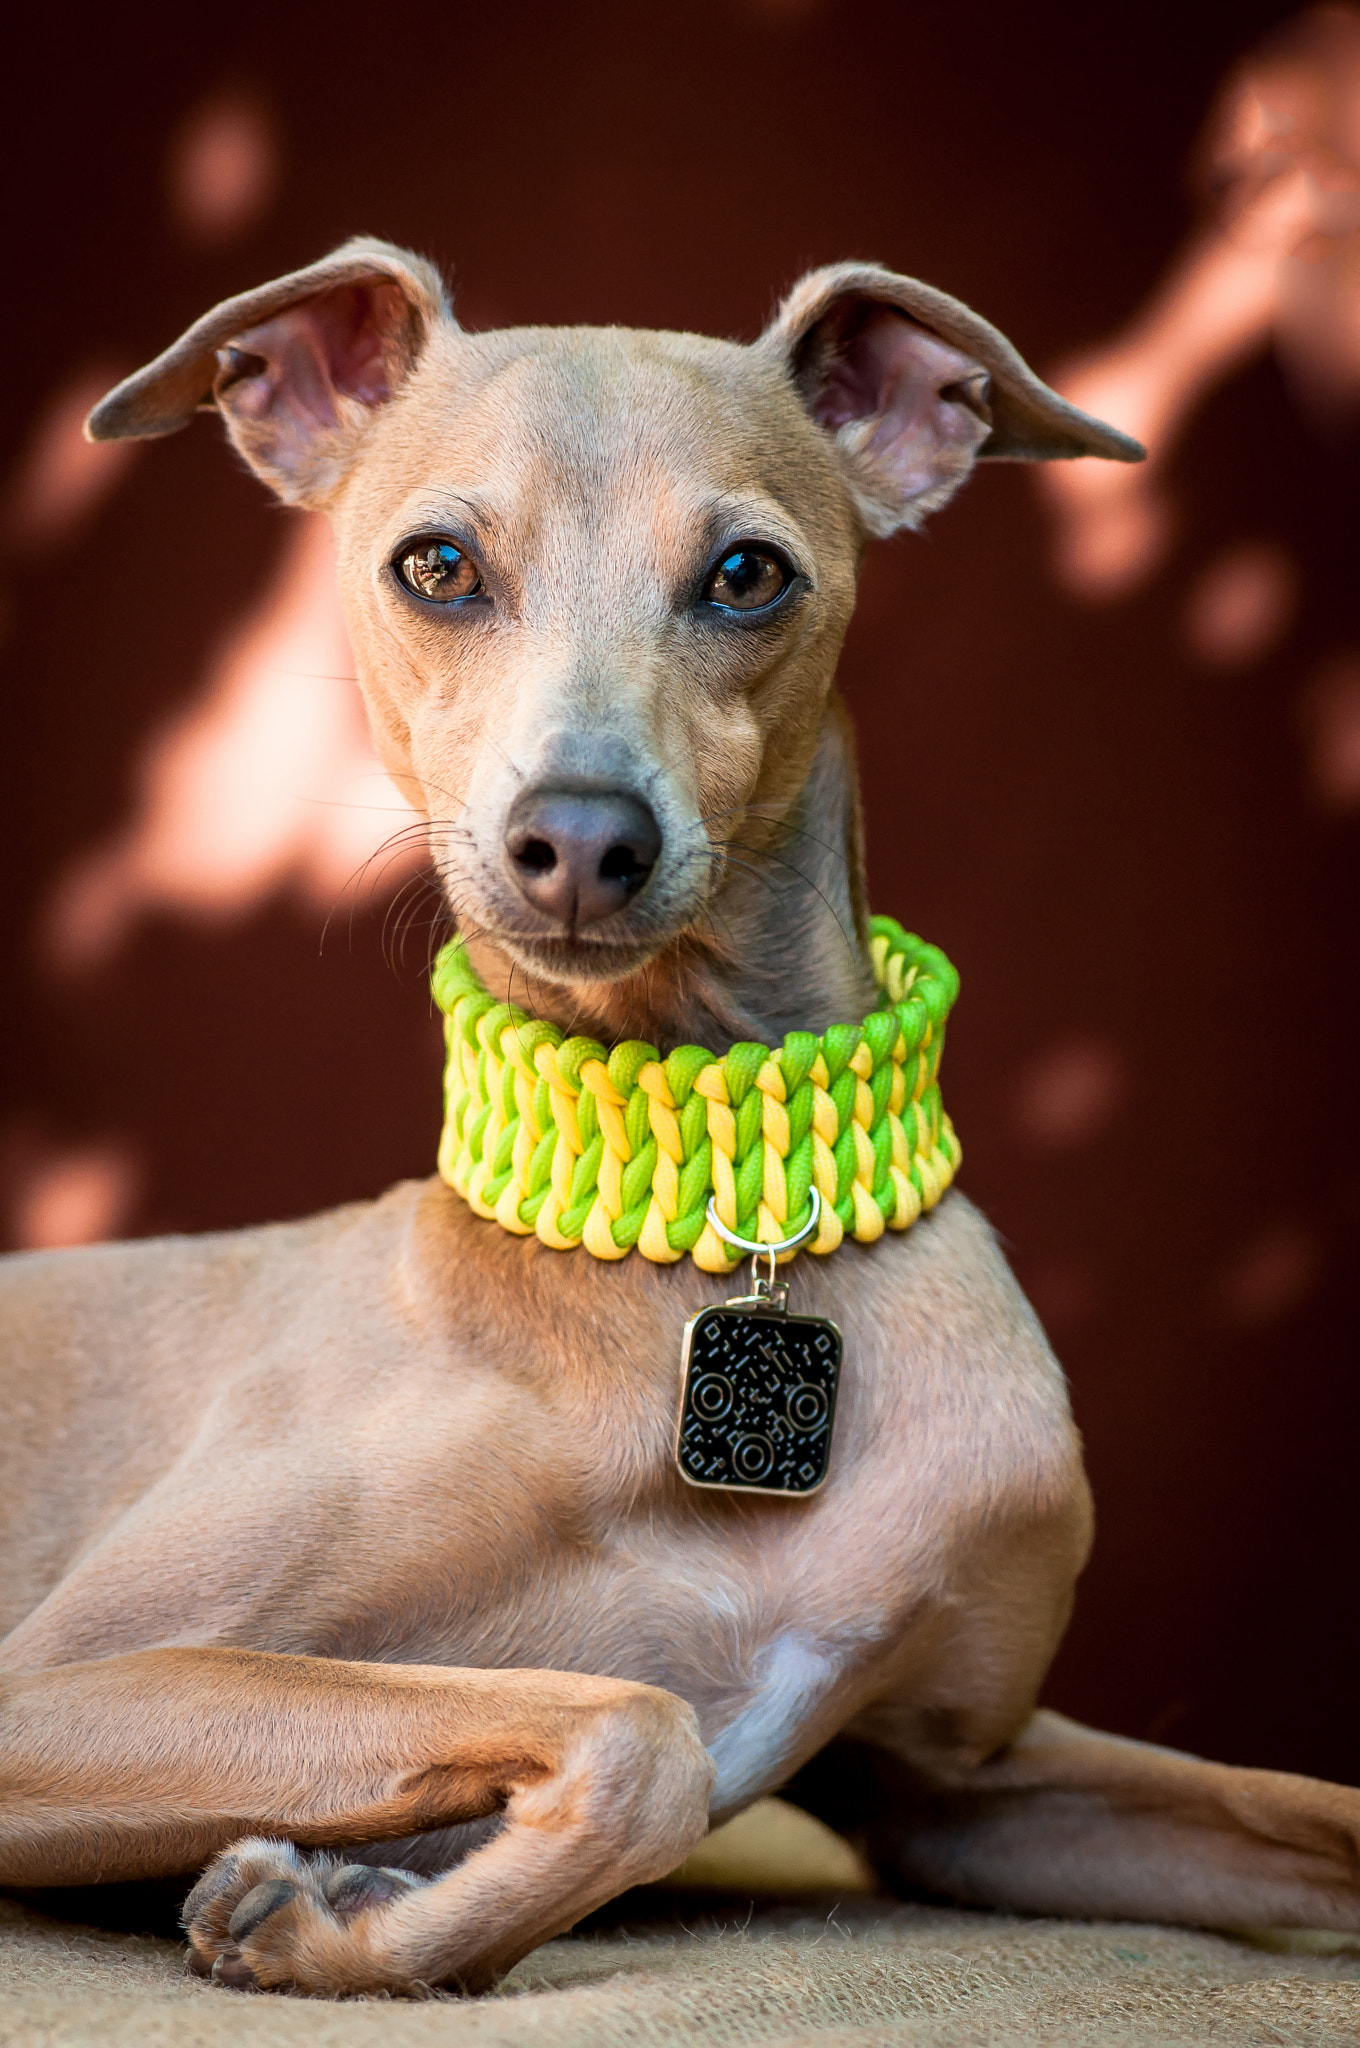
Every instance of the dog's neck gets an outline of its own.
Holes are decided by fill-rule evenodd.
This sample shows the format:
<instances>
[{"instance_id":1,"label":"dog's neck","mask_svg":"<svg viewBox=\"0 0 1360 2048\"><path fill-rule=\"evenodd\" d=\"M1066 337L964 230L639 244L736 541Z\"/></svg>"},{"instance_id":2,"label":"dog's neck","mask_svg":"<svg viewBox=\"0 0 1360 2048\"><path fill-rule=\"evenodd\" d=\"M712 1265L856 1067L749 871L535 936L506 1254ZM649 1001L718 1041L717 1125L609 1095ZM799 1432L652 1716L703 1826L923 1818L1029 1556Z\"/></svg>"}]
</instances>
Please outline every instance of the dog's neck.
<instances>
[{"instance_id":1,"label":"dog's neck","mask_svg":"<svg viewBox=\"0 0 1360 2048\"><path fill-rule=\"evenodd\" d=\"M862 837L852 729L840 701L832 697L806 781L777 828L770 830L763 805L749 832L736 830L723 883L703 927L624 984L578 984L569 989L522 974L488 939L466 934L467 954L488 991L570 1031L597 1037L607 1044L639 1038L666 1053L679 1044L699 1043L721 1053L737 1040L777 1043L790 1030L822 1031L833 1022L858 1021L875 1003L875 989L866 946Z\"/></svg>"}]
</instances>

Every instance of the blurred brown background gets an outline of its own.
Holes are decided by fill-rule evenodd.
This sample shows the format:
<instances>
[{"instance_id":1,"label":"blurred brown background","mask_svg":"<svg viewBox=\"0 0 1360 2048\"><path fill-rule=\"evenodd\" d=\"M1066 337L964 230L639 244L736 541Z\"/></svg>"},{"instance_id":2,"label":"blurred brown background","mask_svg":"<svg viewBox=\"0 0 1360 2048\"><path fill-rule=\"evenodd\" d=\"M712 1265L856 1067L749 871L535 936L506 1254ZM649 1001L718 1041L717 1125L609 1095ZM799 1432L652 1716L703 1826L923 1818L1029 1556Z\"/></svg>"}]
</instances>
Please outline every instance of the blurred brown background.
<instances>
[{"instance_id":1,"label":"blurred brown background","mask_svg":"<svg viewBox=\"0 0 1360 2048\"><path fill-rule=\"evenodd\" d=\"M1357 881L1360 877L1360 645L1354 548L1360 355L1360 15L1221 0L1129 11L802 1L367 11L342 5L138 19L56 14L11 56L4 92L7 301L0 432L5 787L3 1205L9 1241L32 1245L286 1217L431 1169L438 1124L438 1039L421 973L426 933L385 948L411 866L361 863L404 818L366 753L321 532L271 505L206 422L142 450L89 451L76 432L85 406L211 304L366 229L418 247L450 267L465 323L612 321L751 335L801 268L855 253L878 258L969 299L1066 389L1151 443L1150 471L985 472L929 532L872 554L842 676L863 737L874 901L946 946L964 974L945 1087L967 1151L963 1185L994 1217L1069 1369L1098 1494L1099 1542L1048 1697L1081 1718L1225 1757L1360 1780L1356 1628Z\"/></svg>"}]
</instances>

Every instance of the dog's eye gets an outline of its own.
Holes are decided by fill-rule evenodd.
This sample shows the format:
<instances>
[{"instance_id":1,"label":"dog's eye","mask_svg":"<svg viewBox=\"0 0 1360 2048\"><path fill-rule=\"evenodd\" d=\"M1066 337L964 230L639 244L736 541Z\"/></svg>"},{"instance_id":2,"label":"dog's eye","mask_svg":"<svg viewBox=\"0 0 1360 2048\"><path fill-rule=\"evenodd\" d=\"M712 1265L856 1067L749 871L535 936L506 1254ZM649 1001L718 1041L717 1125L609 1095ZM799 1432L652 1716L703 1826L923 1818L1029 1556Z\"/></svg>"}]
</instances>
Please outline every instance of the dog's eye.
<instances>
[{"instance_id":1,"label":"dog's eye","mask_svg":"<svg viewBox=\"0 0 1360 2048\"><path fill-rule=\"evenodd\" d=\"M481 579L473 560L451 541L431 536L420 539L401 553L394 564L400 578L407 588L420 597L442 603L477 594L481 588Z\"/></svg>"},{"instance_id":2,"label":"dog's eye","mask_svg":"<svg viewBox=\"0 0 1360 2048\"><path fill-rule=\"evenodd\" d=\"M721 560L711 573L703 593L706 601L725 609L747 612L763 609L773 604L793 581L792 573L782 559L765 549L744 546Z\"/></svg>"}]
</instances>

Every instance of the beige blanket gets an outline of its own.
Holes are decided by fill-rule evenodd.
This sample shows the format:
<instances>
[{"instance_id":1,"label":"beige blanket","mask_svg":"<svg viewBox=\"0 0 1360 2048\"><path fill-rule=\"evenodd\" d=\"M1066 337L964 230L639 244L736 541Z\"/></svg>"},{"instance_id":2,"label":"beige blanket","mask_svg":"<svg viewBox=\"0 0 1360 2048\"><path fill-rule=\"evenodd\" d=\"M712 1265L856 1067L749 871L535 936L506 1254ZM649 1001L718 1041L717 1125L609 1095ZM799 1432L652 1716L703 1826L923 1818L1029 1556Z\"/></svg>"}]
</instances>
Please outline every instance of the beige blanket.
<instances>
[{"instance_id":1,"label":"beige blanket","mask_svg":"<svg viewBox=\"0 0 1360 2048\"><path fill-rule=\"evenodd\" d=\"M726 1852L716 1836L689 1881L728 1886L726 1900L710 1890L633 1896L628 1921L550 1943L518 1966L495 1995L481 1999L323 2001L235 1994L188 1977L176 1943L69 1927L0 1900L0 2048L380 2048L690 2048L764 2044L772 2048L1152 2048L1354 2048L1360 2041L1360 1945L1321 1937L1239 1939L1145 1927L1043 1922L895 1904L868 1895L843 1844L817 1840L812 1825L764 1802ZM768 1893L758 1906L740 1898L743 1877ZM799 1895L771 1901L768 1891L782 1887ZM806 1889L829 1875L835 1889Z\"/></svg>"}]
</instances>

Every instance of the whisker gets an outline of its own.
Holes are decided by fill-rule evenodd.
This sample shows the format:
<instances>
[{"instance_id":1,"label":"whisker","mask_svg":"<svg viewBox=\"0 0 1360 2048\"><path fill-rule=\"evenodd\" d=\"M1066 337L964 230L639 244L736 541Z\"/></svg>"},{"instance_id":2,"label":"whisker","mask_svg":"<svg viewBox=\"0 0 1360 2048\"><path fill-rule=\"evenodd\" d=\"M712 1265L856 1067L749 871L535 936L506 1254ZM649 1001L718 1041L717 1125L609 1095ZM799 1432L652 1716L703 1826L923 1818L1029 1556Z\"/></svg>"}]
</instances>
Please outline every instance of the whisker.
<instances>
[{"instance_id":1,"label":"whisker","mask_svg":"<svg viewBox=\"0 0 1360 2048\"><path fill-rule=\"evenodd\" d=\"M849 856L847 849L822 839L807 826L795 823L791 818L785 816L775 820L778 830L791 838L806 838L821 847L842 865L848 864ZM700 821L706 825L741 812L752 817L759 811L777 808L772 805L736 805L727 810L700 814Z\"/></svg>"},{"instance_id":2,"label":"whisker","mask_svg":"<svg viewBox=\"0 0 1360 2048\"><path fill-rule=\"evenodd\" d=\"M416 927L418 913L432 900L436 907L432 916L424 921L428 929L433 929L441 919L444 909L444 896L429 876L413 876L393 900L384 923L384 940L389 952L389 963L395 971L405 967L407 937Z\"/></svg>"},{"instance_id":3,"label":"whisker","mask_svg":"<svg viewBox=\"0 0 1360 2048\"><path fill-rule=\"evenodd\" d=\"M743 846L742 850L756 858L775 860L783 867L816 894L822 904L834 920L852 954L858 952L854 939L847 930L839 912L820 887L795 864L769 849L753 849Z\"/></svg>"},{"instance_id":4,"label":"whisker","mask_svg":"<svg viewBox=\"0 0 1360 2048\"><path fill-rule=\"evenodd\" d=\"M385 963L392 972L396 970L394 938L408 896L412 894L417 902L423 894L424 877L412 877L405 882L392 900L385 906L380 935L381 952Z\"/></svg>"}]
</instances>

